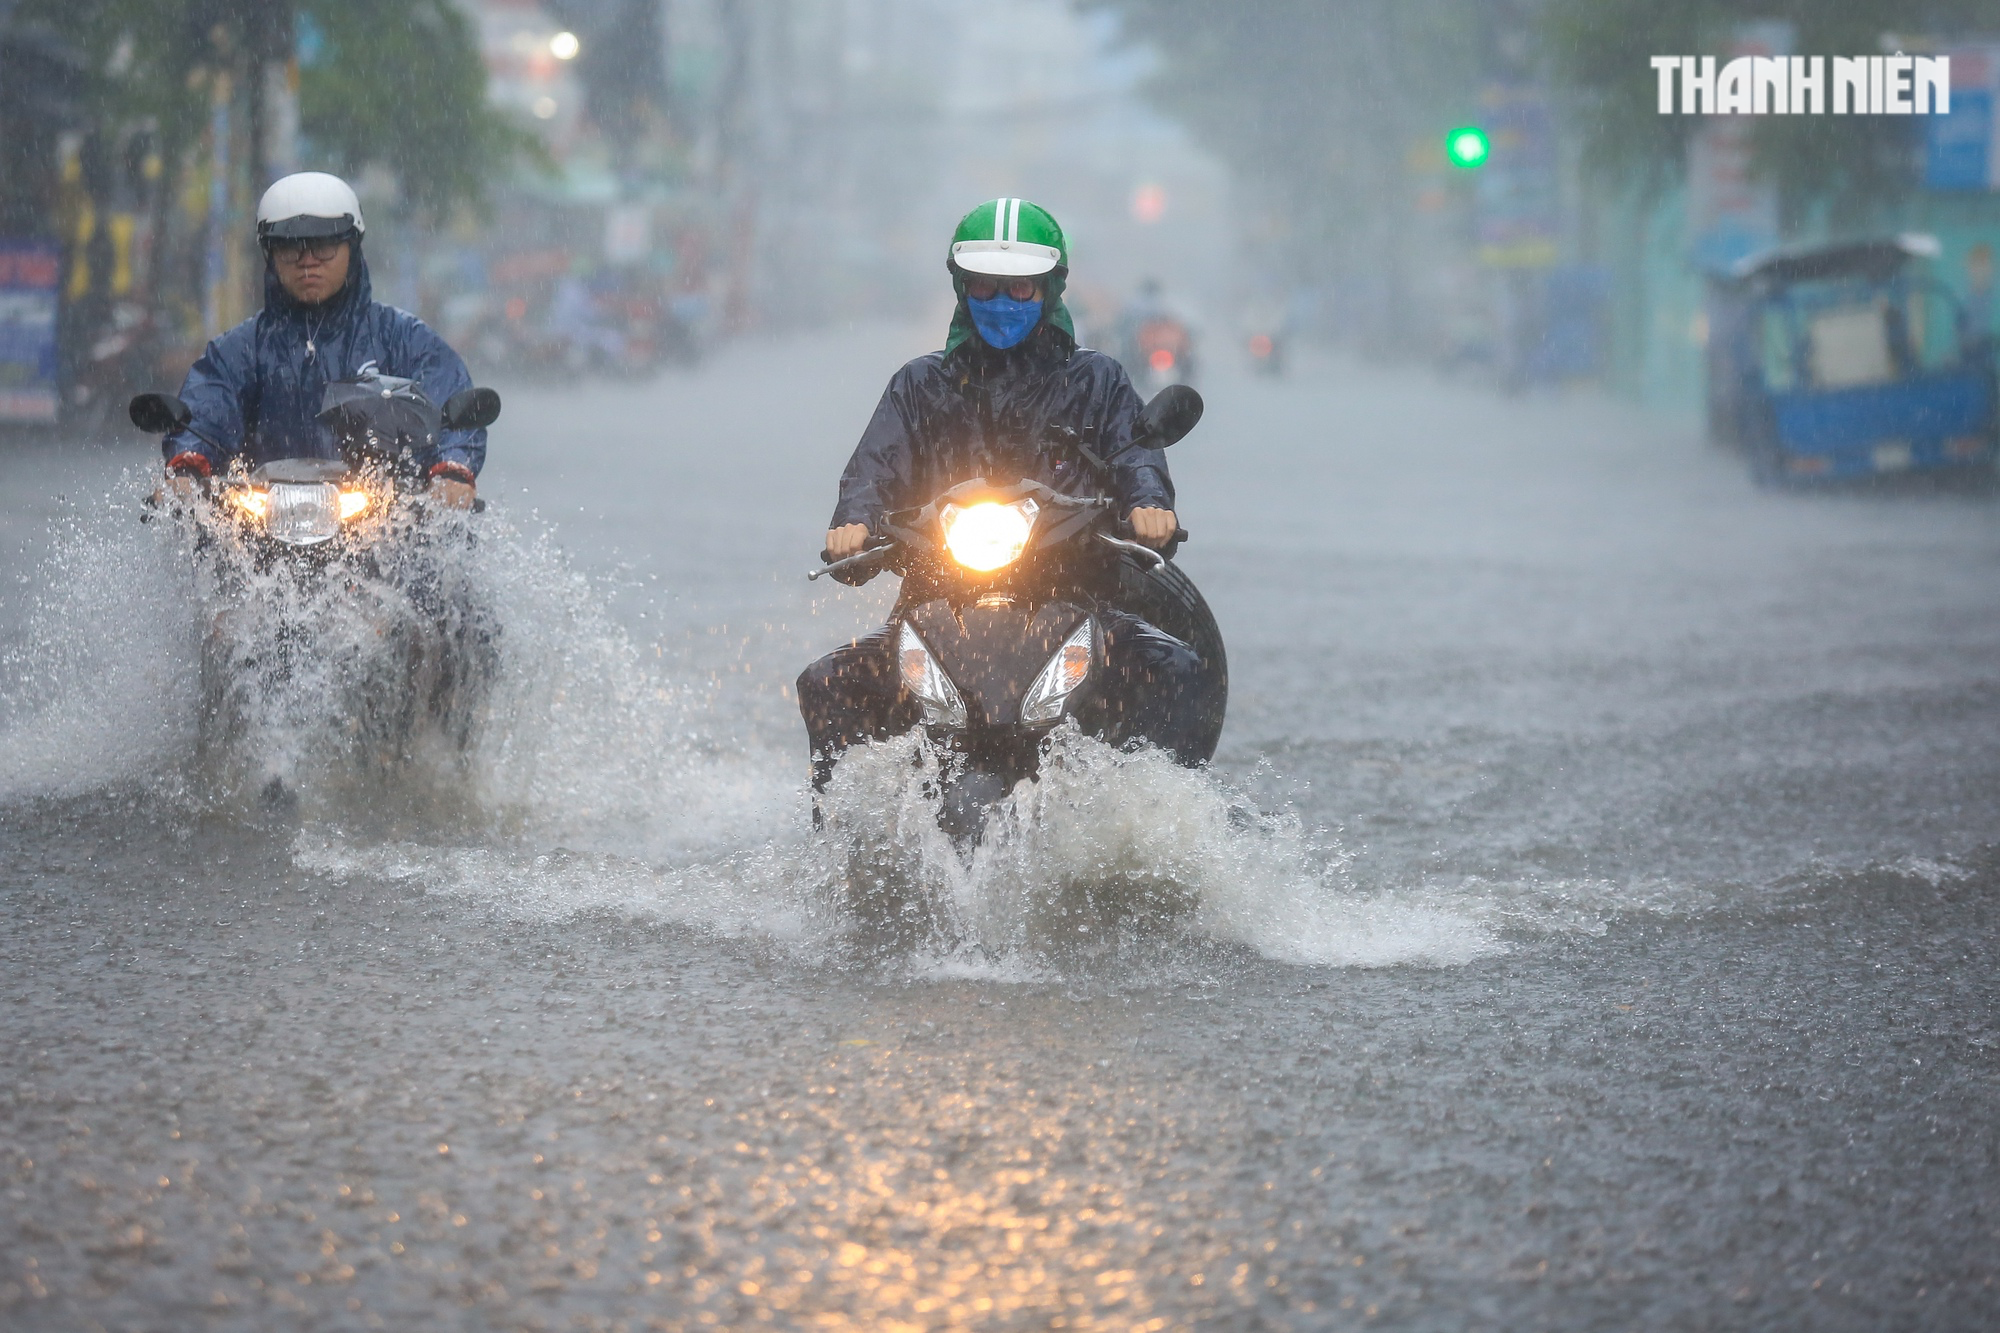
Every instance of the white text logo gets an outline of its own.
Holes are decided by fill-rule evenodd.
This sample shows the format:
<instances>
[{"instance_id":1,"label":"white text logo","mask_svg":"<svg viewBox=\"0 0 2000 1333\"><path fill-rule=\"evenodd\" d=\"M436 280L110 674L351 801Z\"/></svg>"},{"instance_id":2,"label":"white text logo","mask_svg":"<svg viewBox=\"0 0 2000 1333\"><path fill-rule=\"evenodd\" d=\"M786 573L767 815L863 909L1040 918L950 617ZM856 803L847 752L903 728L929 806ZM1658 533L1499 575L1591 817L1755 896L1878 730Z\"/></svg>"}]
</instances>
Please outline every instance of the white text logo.
<instances>
[{"instance_id":1,"label":"white text logo","mask_svg":"<svg viewBox=\"0 0 2000 1333\"><path fill-rule=\"evenodd\" d=\"M1776 114L1947 114L1950 109L1950 58L1898 56L1833 57L1829 76L1826 56L1741 57L1730 60L1718 70L1716 57L1656 56L1650 59L1658 80L1659 114L1757 115Z\"/></svg>"}]
</instances>

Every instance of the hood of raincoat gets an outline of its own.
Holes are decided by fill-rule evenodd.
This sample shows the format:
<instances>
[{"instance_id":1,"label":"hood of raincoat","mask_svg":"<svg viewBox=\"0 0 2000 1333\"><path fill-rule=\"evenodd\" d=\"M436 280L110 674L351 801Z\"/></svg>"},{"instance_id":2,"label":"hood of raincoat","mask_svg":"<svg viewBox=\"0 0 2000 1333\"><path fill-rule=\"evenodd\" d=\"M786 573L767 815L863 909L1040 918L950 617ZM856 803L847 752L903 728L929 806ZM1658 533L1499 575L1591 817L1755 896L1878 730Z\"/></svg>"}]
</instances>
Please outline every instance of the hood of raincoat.
<instances>
[{"instance_id":1,"label":"hood of raincoat","mask_svg":"<svg viewBox=\"0 0 2000 1333\"><path fill-rule=\"evenodd\" d=\"M197 453L217 471L238 463L251 467L278 458L336 458L340 454L333 432L320 416L327 384L354 378L371 366L377 374L414 379L434 406L473 384L464 363L445 341L414 315L374 301L364 247L353 241L347 280L341 290L319 305L305 305L285 291L270 264L266 265L264 310L212 341L188 374L180 395L192 411L192 429L170 433L162 442L165 458ZM441 430L433 447L417 460L425 469L438 462L457 463L476 474L484 462L486 435L483 431Z\"/></svg>"}]
</instances>

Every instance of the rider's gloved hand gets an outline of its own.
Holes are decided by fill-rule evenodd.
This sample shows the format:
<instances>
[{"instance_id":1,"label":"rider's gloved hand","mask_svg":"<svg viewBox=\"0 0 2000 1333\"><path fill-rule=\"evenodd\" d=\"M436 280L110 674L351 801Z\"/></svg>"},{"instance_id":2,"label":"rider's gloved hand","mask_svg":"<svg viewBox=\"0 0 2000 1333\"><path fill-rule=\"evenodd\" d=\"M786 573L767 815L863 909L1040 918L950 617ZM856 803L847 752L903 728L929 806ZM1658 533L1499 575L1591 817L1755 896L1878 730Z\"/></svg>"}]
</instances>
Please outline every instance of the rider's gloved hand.
<instances>
[{"instance_id":1,"label":"rider's gloved hand","mask_svg":"<svg viewBox=\"0 0 2000 1333\"><path fill-rule=\"evenodd\" d=\"M1176 514L1171 510L1148 507L1139 507L1132 510L1128 516L1128 521L1137 540L1150 547L1157 549L1165 546L1173 537L1178 527Z\"/></svg>"},{"instance_id":2,"label":"rider's gloved hand","mask_svg":"<svg viewBox=\"0 0 2000 1333\"><path fill-rule=\"evenodd\" d=\"M476 496L476 479L470 468L455 462L439 462L429 469L428 492L431 498L446 507L464 510L472 509Z\"/></svg>"},{"instance_id":3,"label":"rider's gloved hand","mask_svg":"<svg viewBox=\"0 0 2000 1333\"><path fill-rule=\"evenodd\" d=\"M165 475L151 497L151 503L156 507L164 504L189 505L200 497L203 483L212 473L212 466L205 455L188 450L167 461Z\"/></svg>"},{"instance_id":4,"label":"rider's gloved hand","mask_svg":"<svg viewBox=\"0 0 2000 1333\"><path fill-rule=\"evenodd\" d=\"M827 530L825 552L829 562L843 559L862 552L871 533L867 525L857 523Z\"/></svg>"}]
</instances>

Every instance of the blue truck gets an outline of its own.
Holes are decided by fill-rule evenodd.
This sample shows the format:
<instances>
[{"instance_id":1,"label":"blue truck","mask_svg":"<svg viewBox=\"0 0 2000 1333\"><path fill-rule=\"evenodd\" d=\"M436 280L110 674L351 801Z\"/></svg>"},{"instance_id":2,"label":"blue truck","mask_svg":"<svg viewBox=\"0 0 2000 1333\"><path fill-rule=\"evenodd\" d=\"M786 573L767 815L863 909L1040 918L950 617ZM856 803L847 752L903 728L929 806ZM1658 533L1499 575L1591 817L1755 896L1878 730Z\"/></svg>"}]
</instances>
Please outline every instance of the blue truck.
<instances>
[{"instance_id":1,"label":"blue truck","mask_svg":"<svg viewBox=\"0 0 2000 1333\"><path fill-rule=\"evenodd\" d=\"M1963 304L1927 270L1939 247L1929 235L1901 236L1778 248L1750 256L1711 281L1708 292L1707 407L1711 435L1745 452L1759 481L1774 485L1804 485L1898 474L1992 471L1996 449L1995 355L1989 331L1968 321Z\"/></svg>"}]
</instances>

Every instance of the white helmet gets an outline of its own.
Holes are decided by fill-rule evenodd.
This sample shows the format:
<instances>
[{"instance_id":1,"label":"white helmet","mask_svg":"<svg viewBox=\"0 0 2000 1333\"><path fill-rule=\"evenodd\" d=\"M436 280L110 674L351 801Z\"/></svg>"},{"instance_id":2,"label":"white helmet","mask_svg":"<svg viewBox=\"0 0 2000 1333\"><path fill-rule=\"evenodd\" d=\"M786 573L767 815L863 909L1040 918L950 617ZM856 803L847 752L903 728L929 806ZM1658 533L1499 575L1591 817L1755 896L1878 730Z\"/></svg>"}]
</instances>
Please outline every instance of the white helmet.
<instances>
[{"instance_id":1,"label":"white helmet","mask_svg":"<svg viewBox=\"0 0 2000 1333\"><path fill-rule=\"evenodd\" d=\"M359 236L365 233L365 224L356 194L341 178L321 172L303 172L285 176L271 185L263 195L257 210L257 234L260 242L281 238L288 239Z\"/></svg>"}]
</instances>

